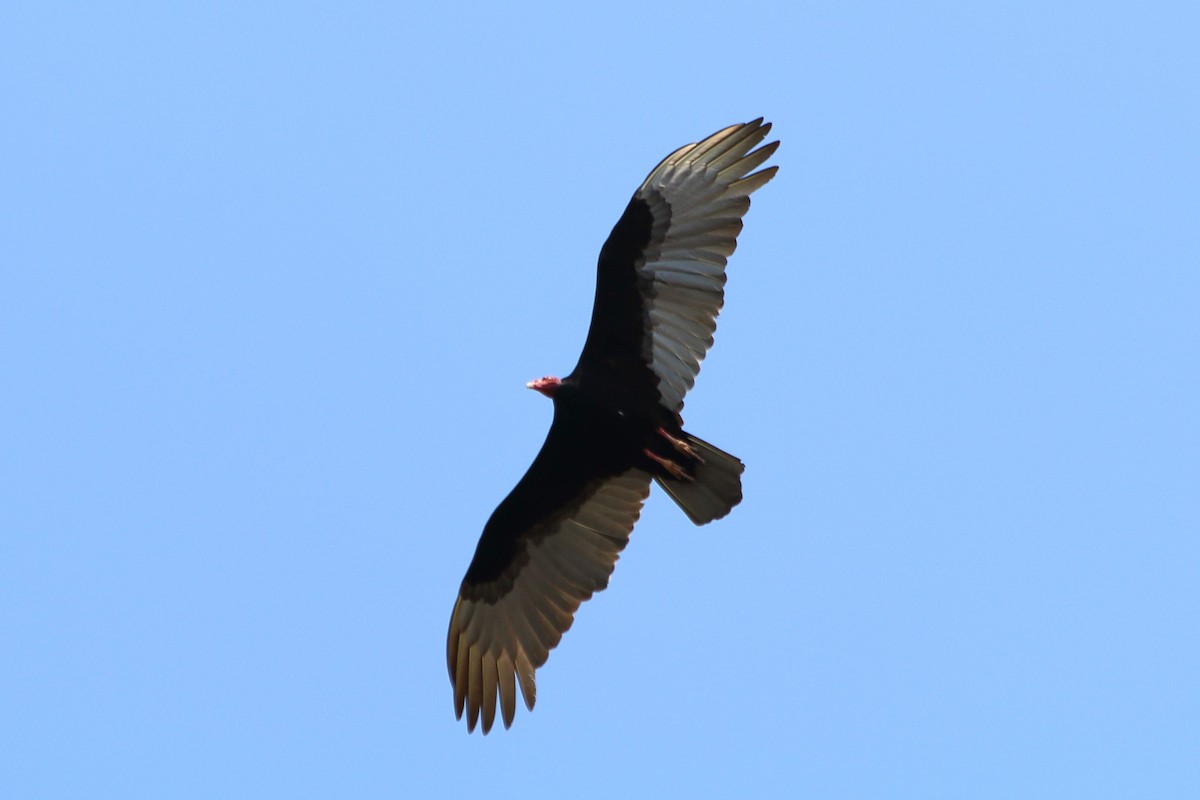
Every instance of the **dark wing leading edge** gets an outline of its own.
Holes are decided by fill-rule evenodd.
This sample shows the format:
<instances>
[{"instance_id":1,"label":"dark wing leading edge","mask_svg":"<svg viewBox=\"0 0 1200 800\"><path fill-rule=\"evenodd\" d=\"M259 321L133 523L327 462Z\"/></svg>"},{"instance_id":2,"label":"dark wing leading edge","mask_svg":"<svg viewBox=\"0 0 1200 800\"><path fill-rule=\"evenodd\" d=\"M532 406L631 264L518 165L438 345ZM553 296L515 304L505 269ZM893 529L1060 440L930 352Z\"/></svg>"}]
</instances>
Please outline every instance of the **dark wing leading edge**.
<instances>
[{"instance_id":1,"label":"dark wing leading edge","mask_svg":"<svg viewBox=\"0 0 1200 800\"><path fill-rule=\"evenodd\" d=\"M723 304L726 260L734 251L751 194L775 176L777 166L754 172L777 150L778 141L757 148L772 127L761 119L725 128L698 143L686 145L668 156L650 173L635 194L602 249L599 259L597 285L591 325L584 350L573 374L586 381L586 374L611 375L618 372L624 380L657 391L660 403L669 410L678 413L713 340L717 316Z\"/></svg>"},{"instance_id":2,"label":"dark wing leading edge","mask_svg":"<svg viewBox=\"0 0 1200 800\"><path fill-rule=\"evenodd\" d=\"M456 714L461 719L465 706L469 730L473 730L482 712L483 733L487 733L494 722L498 697L505 728L510 726L515 715L517 682L530 711L536 699L535 673L572 623L574 614L582 602L606 587L620 551L625 547L649 491L650 475L634 468L615 475L597 475L595 465L588 465L586 444L556 423L531 468L489 519L454 606L448 636L448 667L454 690Z\"/></svg>"}]
</instances>

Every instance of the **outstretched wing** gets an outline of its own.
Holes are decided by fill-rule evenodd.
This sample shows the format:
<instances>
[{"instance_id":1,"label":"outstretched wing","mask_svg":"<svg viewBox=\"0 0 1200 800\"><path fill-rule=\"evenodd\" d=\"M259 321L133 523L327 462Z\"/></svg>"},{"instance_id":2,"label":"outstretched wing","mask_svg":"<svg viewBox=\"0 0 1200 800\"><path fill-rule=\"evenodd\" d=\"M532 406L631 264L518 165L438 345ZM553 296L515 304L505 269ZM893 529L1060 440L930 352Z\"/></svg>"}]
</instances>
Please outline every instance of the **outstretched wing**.
<instances>
[{"instance_id":1,"label":"outstretched wing","mask_svg":"<svg viewBox=\"0 0 1200 800\"><path fill-rule=\"evenodd\" d=\"M626 545L649 489L650 475L635 468L608 475L580 452L580 443L556 422L532 467L489 519L456 601L449 626L447 660L459 719L466 708L469 731L473 730L482 712L483 732L491 730L498 698L505 727L510 727L515 714L517 682L530 711L536 702L535 673L570 627L579 604L606 587L620 552Z\"/></svg>"},{"instance_id":2,"label":"outstretched wing","mask_svg":"<svg viewBox=\"0 0 1200 800\"><path fill-rule=\"evenodd\" d=\"M653 395L668 410L679 413L713 339L717 316L723 304L726 260L734 252L751 194L775 176L777 166L756 171L777 149L778 141L758 147L772 127L760 119L726 128L697 143L686 145L668 156L652 171L638 189L601 250L592 320L584 350L573 374L586 383L590 375L605 383L618 375L625 387Z\"/></svg>"}]
</instances>

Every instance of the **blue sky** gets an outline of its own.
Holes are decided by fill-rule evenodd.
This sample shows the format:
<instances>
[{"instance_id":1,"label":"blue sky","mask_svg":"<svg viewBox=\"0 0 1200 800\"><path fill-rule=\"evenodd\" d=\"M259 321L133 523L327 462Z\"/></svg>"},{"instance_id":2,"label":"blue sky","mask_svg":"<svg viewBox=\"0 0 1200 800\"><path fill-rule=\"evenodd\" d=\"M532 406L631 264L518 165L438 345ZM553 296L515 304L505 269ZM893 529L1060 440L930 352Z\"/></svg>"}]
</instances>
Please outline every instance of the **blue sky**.
<instances>
[{"instance_id":1,"label":"blue sky","mask_svg":"<svg viewBox=\"0 0 1200 800\"><path fill-rule=\"evenodd\" d=\"M1186 797L1200 788L1200 369L1200 17L1191 4L1017 3L640 3L499 5L8 3L0 13L0 371L0 791L7 797L641 797ZM724 521L696 530L661 493L653 495L608 590L588 603L540 676L538 709L484 739L454 721L443 647L451 605L485 519L535 456L552 409L522 383L571 370L587 331L597 250L645 172L677 146L760 114L776 123L778 178L756 195L730 274L717 342L687 403L688 428L746 461L745 502Z\"/></svg>"}]
</instances>

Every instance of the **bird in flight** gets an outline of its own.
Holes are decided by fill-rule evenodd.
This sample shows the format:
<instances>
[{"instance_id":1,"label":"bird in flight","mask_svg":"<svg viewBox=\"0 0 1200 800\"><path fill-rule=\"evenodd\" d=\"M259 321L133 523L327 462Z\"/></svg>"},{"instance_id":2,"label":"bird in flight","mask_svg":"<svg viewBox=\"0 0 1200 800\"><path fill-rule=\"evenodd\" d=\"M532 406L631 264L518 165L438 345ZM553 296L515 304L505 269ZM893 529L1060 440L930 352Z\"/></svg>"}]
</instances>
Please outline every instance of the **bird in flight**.
<instances>
[{"instance_id":1,"label":"bird in flight","mask_svg":"<svg viewBox=\"0 0 1200 800\"><path fill-rule=\"evenodd\" d=\"M600 251L591 325L578 364L566 378L542 377L526 385L553 400L554 419L543 446L528 471L488 520L459 591L449 625L447 656L457 718L466 711L469 732L481 719L485 735L496 721L497 701L506 729L515 717L517 684L530 711L536 700L535 672L571 625L579 605L606 586L654 480L697 526L722 517L741 501L742 461L683 430L682 407L712 340L723 299L727 258L734 252L751 194L772 179L778 167L759 169L778 148L778 140L759 147L772 127L760 119L726 128L671 153L643 180Z\"/></svg>"}]
</instances>

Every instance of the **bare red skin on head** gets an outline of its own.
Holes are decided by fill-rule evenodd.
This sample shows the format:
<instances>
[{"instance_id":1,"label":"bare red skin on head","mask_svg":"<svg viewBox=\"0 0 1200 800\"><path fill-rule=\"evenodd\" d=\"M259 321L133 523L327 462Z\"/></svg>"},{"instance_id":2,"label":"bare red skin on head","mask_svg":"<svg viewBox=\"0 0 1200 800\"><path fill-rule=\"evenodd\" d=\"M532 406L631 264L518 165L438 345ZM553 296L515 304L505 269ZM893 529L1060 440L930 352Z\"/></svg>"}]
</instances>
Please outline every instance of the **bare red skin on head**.
<instances>
[{"instance_id":1,"label":"bare red skin on head","mask_svg":"<svg viewBox=\"0 0 1200 800\"><path fill-rule=\"evenodd\" d=\"M530 382L526 384L527 388L537 391L547 397L552 398L561 384L560 378L550 376L546 376Z\"/></svg>"}]
</instances>

